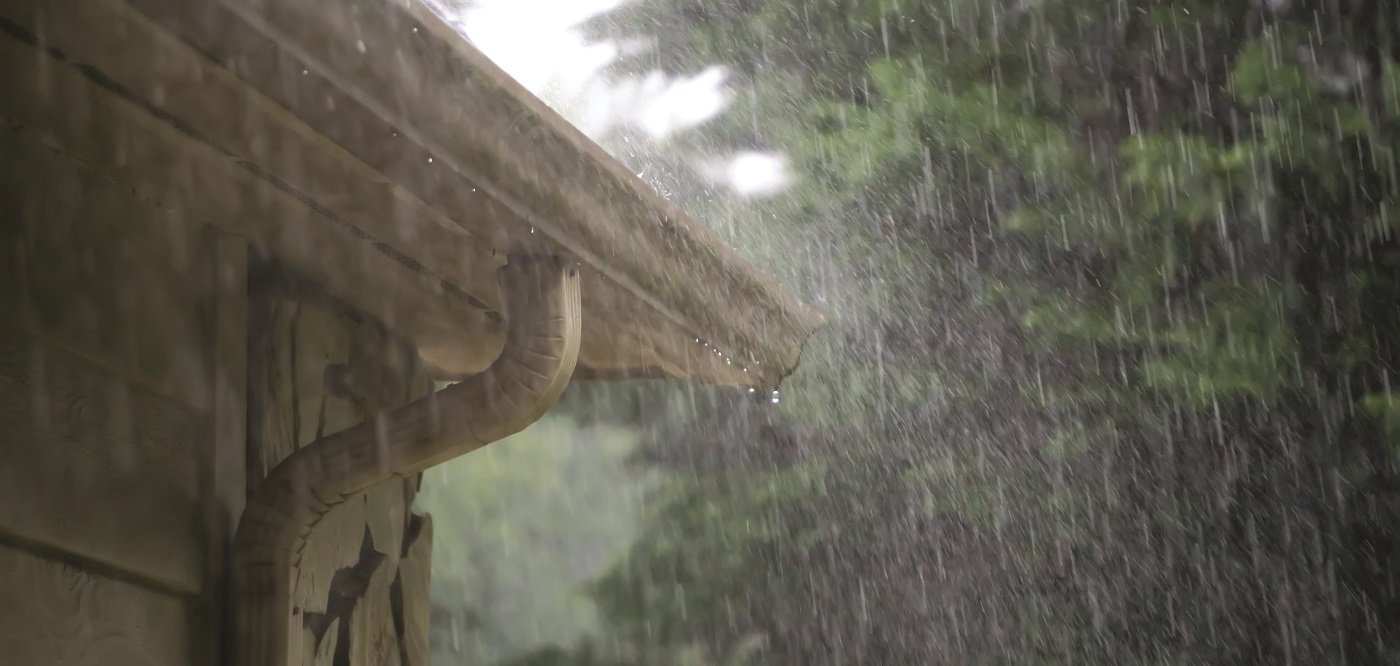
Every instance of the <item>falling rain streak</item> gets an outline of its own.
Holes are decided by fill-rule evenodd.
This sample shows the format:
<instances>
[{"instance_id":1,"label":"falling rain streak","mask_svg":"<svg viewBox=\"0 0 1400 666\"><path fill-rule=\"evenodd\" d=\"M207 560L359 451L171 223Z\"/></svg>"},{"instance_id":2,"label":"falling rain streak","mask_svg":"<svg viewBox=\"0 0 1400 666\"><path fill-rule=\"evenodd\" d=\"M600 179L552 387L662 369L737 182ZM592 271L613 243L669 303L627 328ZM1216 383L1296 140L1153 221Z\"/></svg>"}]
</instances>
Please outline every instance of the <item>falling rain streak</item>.
<instances>
[{"instance_id":1,"label":"falling rain streak","mask_svg":"<svg viewBox=\"0 0 1400 666\"><path fill-rule=\"evenodd\" d=\"M1400 112L1394 3L1309 1L965 3L859 0L722 2L717 0L644 0L602 10L580 25L589 43L620 45L594 96L573 101L572 109L607 108L643 81L676 80L722 66L728 107L714 120L658 141L620 121L597 135L623 163L827 315L827 327L804 348L800 369L782 385L730 391L649 383L634 389L579 390L571 404L580 418L632 426L659 486L647 490L640 535L586 587L601 619L582 639L516 663L879 664L1372 664L1400 658L1396 586L1400 410L1388 382L1398 355L1390 337L1400 324L1400 250L1395 240ZM715 165L745 154L767 154L785 169L780 190L725 183ZM696 336L694 343L727 365L739 359Z\"/></svg>"},{"instance_id":2,"label":"falling rain streak","mask_svg":"<svg viewBox=\"0 0 1400 666\"><path fill-rule=\"evenodd\" d=\"M826 325L802 349L798 368L779 387L766 379L794 358L776 359L763 338L796 329L786 306L744 309L740 335L728 323L664 312L665 335L633 326L632 313L606 299L671 286L585 276L584 364L543 422L502 442L428 471L418 486L394 487L399 516L432 512L432 616L405 619L400 596L406 579L385 578L385 637L406 620L430 624L433 664L758 666L823 664L1400 665L1400 3L1381 0L435 0L433 7L550 97L548 106L511 106L521 127L535 114L567 116L620 162L587 166L652 193L595 191L549 197L572 163L543 176L513 174L531 200L509 242L532 248L625 247L631 231L670 240L680 208L755 267L742 284L785 289L822 311ZM331 171L379 176L365 159L426 182L375 181L374 192L321 192L322 198L382 226L383 245L448 238L432 270L467 275L482 211L507 215L495 199L528 197L461 174L469 169L511 171L513 164L474 164L452 150L410 151L420 140L387 116L418 120L412 100L451 100L440 125L482 117L484 98L425 88L423 78L381 83L404 97L401 105L373 106L355 93L333 98L331 68L272 49L246 63L199 62L189 86L240 86L241 78L275 70L280 100L258 98L246 123L229 108L205 115L310 182ZM20 432L49 432L55 444L112 440L106 457L27 482L20 473L4 478L42 487L45 498L106 482L97 474L137 470L147 440L217 420L215 401L245 400L247 386L218 396L151 387L169 379L177 386L228 371L212 344L150 368L151 339L78 294L61 307L24 298L0 301L28 329L96 339L108 363L47 351L3 370ZM47 95L90 89L108 105L75 116L102 125L109 114L160 126L149 134L176 146L178 186L227 170L250 184L241 196L279 202L300 192L196 131L156 120L186 112L173 102L136 106L149 92L93 81L110 63L81 63L8 21L29 11L4 10L0 40L46 67L22 73ZM345 367L284 376L292 418L256 434L316 442L327 424L361 408L362 393L393 390L393 399L449 390L465 369L435 383L425 359L382 371L375 387L352 385ZM45 242L65 253L73 274L112 272L104 257L152 254L111 226L109 254L72 251L69 228L32 222L40 206L16 207L0 278L33 290L70 288L14 258ZM449 51L427 57L435 32L396 23L391 41L347 11L346 38L331 51L364 68L369 63L430 62L443 72L469 72ZM181 602L224 565L222 551L201 541L190 580L167 582L168 570L107 576L104 560L70 588L121 586L182 623ZM414 304L452 301L444 320L392 301L407 324L448 338L464 326L499 350L503 310L447 297L438 282ZM9 144L44 146L43 160L111 160L168 149L139 137L102 136L91 152L60 155L50 135L5 116ZM640 201L666 212L606 233L568 235L556 217L603 217ZM165 488L130 488L156 510L195 494L195 475L215 476L204 459ZM134 367L141 381L90 398L76 368ZM713 312L753 299L714 274L696 292ZM263 239L316 260L322 249L296 220ZM285 134L241 136L302 115L346 123L340 136L323 136L289 121ZM343 278L353 293L398 281L406 260ZM292 627L324 639L346 600L297 618ZM106 213L111 203L74 186L53 209ZM241 313L278 319L289 332L321 324L301 310ZM375 415L371 453L393 458L388 418ZM394 147L370 155L341 150L367 135ZM408 540L398 533L384 561L405 567ZM92 2L101 12L134 12L153 2ZM294 334L285 350L292 366L312 355ZM121 307L145 308L151 292L117 293ZM215 329L211 311L167 328ZM212 269L177 290L214 291ZM174 238L178 261L209 240ZM350 561L336 589L378 560ZM264 472L257 456L235 456L233 468ZM365 239L337 226L327 239L361 245ZM581 133L551 138L564 150L586 145ZM73 624L75 634L105 635L102 622ZM173 205L153 197L132 204L171 214ZM317 160L291 154L313 134ZM135 534L130 551L168 547ZM128 199L97 176L82 185ZM656 257L607 257L630 269ZM316 388L326 404L303 404L303 391ZM702 274L712 255L676 270ZM423 201L450 201L456 220ZM421 0L359 0L417 8Z\"/></svg>"}]
</instances>

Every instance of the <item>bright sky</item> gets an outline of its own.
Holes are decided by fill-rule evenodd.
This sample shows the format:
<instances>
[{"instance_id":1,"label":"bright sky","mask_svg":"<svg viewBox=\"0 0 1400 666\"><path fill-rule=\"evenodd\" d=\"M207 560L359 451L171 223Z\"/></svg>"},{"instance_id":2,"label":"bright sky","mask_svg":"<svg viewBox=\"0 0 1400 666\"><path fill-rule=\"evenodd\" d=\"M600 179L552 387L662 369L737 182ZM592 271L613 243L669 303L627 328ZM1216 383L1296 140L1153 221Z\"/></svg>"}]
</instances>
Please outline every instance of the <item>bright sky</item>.
<instances>
[{"instance_id":1,"label":"bright sky","mask_svg":"<svg viewBox=\"0 0 1400 666\"><path fill-rule=\"evenodd\" d=\"M615 124L632 120L658 141L675 131L698 125L718 115L729 102L725 70L718 65L684 78L667 78L658 73L641 80L617 84L604 81L601 71L619 54L615 44L587 44L579 28L585 20L623 4L624 0L438 0L434 2L445 17L456 23L478 48L526 87L552 105L588 135L597 136ZM738 154L722 171L722 177L741 195L754 196L779 191L786 182L783 160L779 156L757 153ZM466 9L449 9L464 4Z\"/></svg>"}]
</instances>

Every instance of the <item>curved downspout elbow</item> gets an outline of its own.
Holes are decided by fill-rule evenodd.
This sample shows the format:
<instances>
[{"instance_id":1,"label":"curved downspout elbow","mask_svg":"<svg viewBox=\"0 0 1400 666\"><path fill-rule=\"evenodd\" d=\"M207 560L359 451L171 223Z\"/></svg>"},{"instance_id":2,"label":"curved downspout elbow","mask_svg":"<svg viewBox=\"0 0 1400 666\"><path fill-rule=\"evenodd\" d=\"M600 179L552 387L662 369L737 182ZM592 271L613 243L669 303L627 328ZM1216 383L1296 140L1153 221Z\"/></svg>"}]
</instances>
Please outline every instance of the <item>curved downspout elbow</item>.
<instances>
[{"instance_id":1,"label":"curved downspout elbow","mask_svg":"<svg viewBox=\"0 0 1400 666\"><path fill-rule=\"evenodd\" d=\"M307 445L279 463L250 495L233 541L233 666L295 666L301 658L300 633L290 628L295 567L312 529L328 511L359 493L396 476L405 477L523 430L546 413L567 386L578 359L581 327L580 288L578 270L557 258L513 258L500 274L507 332L504 350L485 372L397 409Z\"/></svg>"}]
</instances>

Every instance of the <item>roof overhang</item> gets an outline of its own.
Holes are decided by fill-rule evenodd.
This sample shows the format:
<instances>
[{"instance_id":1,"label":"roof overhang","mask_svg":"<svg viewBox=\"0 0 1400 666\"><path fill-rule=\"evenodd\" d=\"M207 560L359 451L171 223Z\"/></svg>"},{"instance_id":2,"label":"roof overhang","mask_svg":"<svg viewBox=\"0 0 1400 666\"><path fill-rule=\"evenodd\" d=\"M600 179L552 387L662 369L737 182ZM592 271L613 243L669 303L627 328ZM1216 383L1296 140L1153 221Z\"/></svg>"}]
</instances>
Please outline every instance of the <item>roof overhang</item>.
<instances>
[{"instance_id":1,"label":"roof overhang","mask_svg":"<svg viewBox=\"0 0 1400 666\"><path fill-rule=\"evenodd\" d=\"M229 227L353 306L381 319L414 341L427 361L448 378L481 372L500 353L503 337L496 271L511 254L559 254L580 264L585 324L577 380L683 376L721 385L773 387L796 366L804 340L821 324L820 316L646 186L636 176L499 69L419 0L272 1L266 0L0 0L0 66L6 81L0 116L51 135L68 149L159 199L208 214L211 222ZM142 173L154 164L180 165L188 174ZM211 193L207 184L222 178L238 186Z\"/></svg>"}]
</instances>

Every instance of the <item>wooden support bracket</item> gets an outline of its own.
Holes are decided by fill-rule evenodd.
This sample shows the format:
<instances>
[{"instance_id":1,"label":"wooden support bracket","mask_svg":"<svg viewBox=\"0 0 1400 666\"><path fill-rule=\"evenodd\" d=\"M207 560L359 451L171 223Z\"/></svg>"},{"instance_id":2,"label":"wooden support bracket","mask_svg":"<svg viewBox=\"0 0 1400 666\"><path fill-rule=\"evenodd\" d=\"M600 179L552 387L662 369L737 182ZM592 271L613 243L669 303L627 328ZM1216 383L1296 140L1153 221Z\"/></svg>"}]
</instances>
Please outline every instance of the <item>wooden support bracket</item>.
<instances>
[{"instance_id":1,"label":"wooden support bracket","mask_svg":"<svg viewBox=\"0 0 1400 666\"><path fill-rule=\"evenodd\" d=\"M582 318L578 268L557 257L512 257L499 275L506 318L507 339L500 357L483 373L387 413L375 415L359 425L316 440L281 461L251 493L235 535L232 560L233 600L232 666L295 666L302 657L300 618L293 618L293 574L313 528L330 510L384 480L409 476L518 432L542 417L567 386L578 359Z\"/></svg>"}]
</instances>

